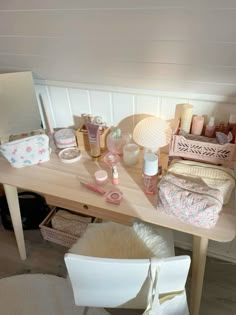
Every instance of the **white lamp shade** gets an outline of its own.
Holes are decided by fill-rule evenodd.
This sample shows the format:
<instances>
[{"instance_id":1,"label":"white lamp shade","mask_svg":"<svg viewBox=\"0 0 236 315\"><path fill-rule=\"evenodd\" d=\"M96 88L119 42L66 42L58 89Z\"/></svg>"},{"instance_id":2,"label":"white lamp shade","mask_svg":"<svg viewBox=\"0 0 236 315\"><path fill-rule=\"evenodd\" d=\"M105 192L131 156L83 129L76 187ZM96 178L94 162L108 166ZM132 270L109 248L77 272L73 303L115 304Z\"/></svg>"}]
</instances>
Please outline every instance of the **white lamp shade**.
<instances>
[{"instance_id":1,"label":"white lamp shade","mask_svg":"<svg viewBox=\"0 0 236 315\"><path fill-rule=\"evenodd\" d=\"M135 142L139 145L152 150L154 151L159 149L161 147L165 146L170 142L171 138L172 131L168 122L157 117L149 117L140 121L135 127L133 133L133 138Z\"/></svg>"}]
</instances>

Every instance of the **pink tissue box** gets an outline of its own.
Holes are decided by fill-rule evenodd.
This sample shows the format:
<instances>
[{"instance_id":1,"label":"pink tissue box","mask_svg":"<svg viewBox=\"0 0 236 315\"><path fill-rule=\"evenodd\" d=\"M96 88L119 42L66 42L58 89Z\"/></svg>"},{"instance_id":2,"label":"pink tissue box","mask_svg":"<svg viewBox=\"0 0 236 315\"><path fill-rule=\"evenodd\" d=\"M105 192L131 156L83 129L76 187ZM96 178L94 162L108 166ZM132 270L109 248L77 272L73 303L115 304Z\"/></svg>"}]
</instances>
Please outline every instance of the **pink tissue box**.
<instances>
[{"instance_id":1,"label":"pink tissue box","mask_svg":"<svg viewBox=\"0 0 236 315\"><path fill-rule=\"evenodd\" d=\"M44 134L40 134L4 143L0 146L0 151L6 159L10 162L13 167L19 168L31 165L38 164L48 161L50 158L49 137Z\"/></svg>"}]
</instances>

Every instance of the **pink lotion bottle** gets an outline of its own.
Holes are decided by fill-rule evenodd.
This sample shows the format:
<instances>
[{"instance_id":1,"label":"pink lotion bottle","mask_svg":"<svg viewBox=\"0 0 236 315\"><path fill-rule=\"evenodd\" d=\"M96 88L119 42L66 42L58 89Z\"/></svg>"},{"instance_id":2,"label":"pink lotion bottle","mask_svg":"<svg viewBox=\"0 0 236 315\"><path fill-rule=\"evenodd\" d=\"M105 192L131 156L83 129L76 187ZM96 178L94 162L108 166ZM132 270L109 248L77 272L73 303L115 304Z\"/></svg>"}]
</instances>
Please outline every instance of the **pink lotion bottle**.
<instances>
[{"instance_id":1,"label":"pink lotion bottle","mask_svg":"<svg viewBox=\"0 0 236 315\"><path fill-rule=\"evenodd\" d=\"M151 195L156 193L157 189L158 171L158 156L154 153L145 153L144 156L143 175L144 186L144 190L145 194Z\"/></svg>"},{"instance_id":2,"label":"pink lotion bottle","mask_svg":"<svg viewBox=\"0 0 236 315\"><path fill-rule=\"evenodd\" d=\"M211 116L209 119L207 126L206 124L205 132L205 136L208 137L214 137L215 133L216 126L215 125L215 117Z\"/></svg>"}]
</instances>

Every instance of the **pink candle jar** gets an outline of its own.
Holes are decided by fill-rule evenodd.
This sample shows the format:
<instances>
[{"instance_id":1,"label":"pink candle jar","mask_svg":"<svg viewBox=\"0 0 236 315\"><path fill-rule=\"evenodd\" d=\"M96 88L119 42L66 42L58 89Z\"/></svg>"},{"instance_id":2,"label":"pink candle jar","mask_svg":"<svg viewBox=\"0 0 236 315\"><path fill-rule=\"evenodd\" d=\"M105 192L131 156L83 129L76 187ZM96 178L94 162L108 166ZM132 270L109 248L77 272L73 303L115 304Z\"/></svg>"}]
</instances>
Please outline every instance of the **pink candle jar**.
<instances>
[{"instance_id":1,"label":"pink candle jar","mask_svg":"<svg viewBox=\"0 0 236 315\"><path fill-rule=\"evenodd\" d=\"M201 135L202 133L204 122L204 117L202 116L194 116L192 120L192 123L191 134L196 135Z\"/></svg>"}]
</instances>

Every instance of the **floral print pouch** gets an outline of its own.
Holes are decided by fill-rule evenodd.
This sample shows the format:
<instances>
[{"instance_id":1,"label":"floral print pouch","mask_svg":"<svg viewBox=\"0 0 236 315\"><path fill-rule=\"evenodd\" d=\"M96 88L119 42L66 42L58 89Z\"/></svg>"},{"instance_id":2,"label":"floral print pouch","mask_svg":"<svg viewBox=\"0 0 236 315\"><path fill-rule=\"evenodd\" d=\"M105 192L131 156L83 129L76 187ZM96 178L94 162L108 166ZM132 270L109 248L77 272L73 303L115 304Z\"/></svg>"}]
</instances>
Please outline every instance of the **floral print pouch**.
<instances>
[{"instance_id":1,"label":"floral print pouch","mask_svg":"<svg viewBox=\"0 0 236 315\"><path fill-rule=\"evenodd\" d=\"M205 228L212 228L216 223L223 205L223 196L220 190L211 188L200 179L198 181L190 180L187 178L175 176L171 174L166 174L161 180L158 186L158 194L157 209L168 214L176 216L177 218L185 223Z\"/></svg>"},{"instance_id":2,"label":"floral print pouch","mask_svg":"<svg viewBox=\"0 0 236 315\"><path fill-rule=\"evenodd\" d=\"M13 167L20 168L26 166L43 163L49 160L50 158L49 137L44 134L36 135L29 137L5 143L0 146L0 151L6 159L10 162Z\"/></svg>"}]
</instances>

